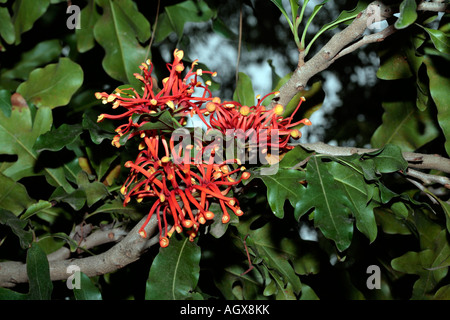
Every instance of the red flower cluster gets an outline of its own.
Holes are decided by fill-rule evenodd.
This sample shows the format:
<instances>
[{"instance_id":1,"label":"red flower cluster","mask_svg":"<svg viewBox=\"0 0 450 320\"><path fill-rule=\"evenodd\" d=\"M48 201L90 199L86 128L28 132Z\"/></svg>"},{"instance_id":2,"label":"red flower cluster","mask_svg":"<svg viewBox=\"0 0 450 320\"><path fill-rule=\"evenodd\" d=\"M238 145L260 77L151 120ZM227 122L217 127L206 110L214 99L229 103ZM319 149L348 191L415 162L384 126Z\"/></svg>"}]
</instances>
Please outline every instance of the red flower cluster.
<instances>
[{"instance_id":1,"label":"red flower cluster","mask_svg":"<svg viewBox=\"0 0 450 320\"><path fill-rule=\"evenodd\" d=\"M129 161L124 165L132 170L121 191L125 196L125 205L134 197L139 202L148 197L156 198L144 224L139 231L142 237L147 237L144 228L152 216L156 211L160 233L160 245L165 248L169 243L169 238L174 230L180 233L183 227L187 229L191 240L197 235L199 226L214 218L214 213L209 210L211 200L219 202L223 211L221 219L224 224L231 220L227 208L231 209L237 216L241 216L243 213L236 198L227 197L231 187L250 177L249 172L244 172L244 166L231 171L228 165L235 161L229 161L218 164L214 164L214 146L205 147L205 151L210 150L209 161L203 161L199 158L200 152L196 157L191 156L192 145L183 150L181 146L177 152L171 138L170 143L170 153L168 142L161 136L155 135L148 137L144 137L145 147L139 154L135 162ZM173 227L169 230L167 216L171 214ZM174 157L182 161L172 161ZM241 176L236 180L235 175Z\"/></svg>"},{"instance_id":2,"label":"red flower cluster","mask_svg":"<svg viewBox=\"0 0 450 320\"><path fill-rule=\"evenodd\" d=\"M292 122L295 115L304 100L302 96L298 105L292 114L289 117L283 118L284 107L278 103L273 109L267 109L262 103L269 95L278 94L274 92L268 94L258 101L255 106L243 106L237 102L233 101L226 101L221 103L220 99L216 97L206 104L206 108L211 114L207 127L219 130L222 134L226 134L228 130L237 130L237 133L244 134L244 140L248 139L254 134L255 139L248 144L247 147L260 147L264 146L276 148L281 152L285 152L294 147L288 146L289 138L299 139L301 135L300 131L294 127L302 124L307 125L311 125L310 120L306 118L295 122ZM277 142L271 138L276 135Z\"/></svg>"},{"instance_id":3,"label":"red flower cluster","mask_svg":"<svg viewBox=\"0 0 450 320\"><path fill-rule=\"evenodd\" d=\"M232 187L249 178L250 174L237 158L217 161L216 153L221 147L215 142L204 147L203 141L195 141L194 145L174 145L173 135L175 129L163 131L146 126L154 114L168 111L180 128L190 116L197 114L209 129L217 129L223 134L227 134L228 129L241 130L245 132L266 130L265 138L259 137L257 143L274 144L270 137L276 130L277 140L274 146L284 151L290 148L287 144L290 137L299 138L301 133L294 127L302 123L309 125L309 120L292 121L295 113L301 105L301 101L292 115L286 118L282 118L283 108L280 104L268 111L261 103L265 99L259 99L255 107L242 106L236 102L223 102L217 97L212 97L209 80L203 84L198 78L205 72L215 76L215 72L195 70L196 60L191 66L184 78L180 77L185 68L182 62L183 51L175 50L173 64L167 64L170 76L162 80L162 89L155 89L155 79L151 77L153 66L150 60L140 66L144 75L134 74L144 84L142 97L134 88L117 89L111 94L97 92L96 97L104 103L112 103L112 108L124 107L126 111L118 115L100 114L98 121L105 119L123 119L127 121L116 129L117 134L111 143L118 148L122 142L136 136L143 140L139 146L139 153L135 161L127 161L124 166L130 169L130 174L121 189L125 206L134 198L138 203L148 198L154 200L145 222L138 232L143 238L147 237L145 228L153 214L157 216L160 244L162 248L168 246L170 237L174 231L179 233L186 229L191 241L195 238L201 225L214 218L214 214L210 209L211 202L219 202L222 212L221 221L226 224L230 219L229 210L238 216L243 214L237 199L228 195ZM204 91L201 95L193 95L197 87Z\"/></svg>"},{"instance_id":4,"label":"red flower cluster","mask_svg":"<svg viewBox=\"0 0 450 320\"><path fill-rule=\"evenodd\" d=\"M206 102L212 100L211 93L209 89L210 82L206 80L205 84L199 81L198 77L205 73L216 76L216 72L204 71L201 69L193 70L197 63L197 59L192 63L191 68L187 73L183 79L181 75L185 68L181 61L184 55L183 50L175 50L173 63L166 65L171 74L162 80L163 88L156 93L154 87L154 79L151 75L153 70L153 65L150 60L141 64L139 68L143 71L143 76L137 73L133 75L144 84L142 97L134 88L115 89L115 93L109 94L105 92L97 92L95 95L97 99L101 99L104 104L109 103L113 104L113 110L120 106L128 110L118 115L102 114L98 117L98 122L108 119L128 119L127 123L119 126L116 130L117 134L113 139L112 144L117 147L120 147L120 138L125 135L127 140L142 133L141 127L147 123L151 117L146 117L141 115L151 115L169 109L174 117L181 118L180 126L188 115L198 114L204 121L203 113L208 111L200 107ZM202 88L203 92L202 96L192 96L196 88Z\"/></svg>"}]
</instances>

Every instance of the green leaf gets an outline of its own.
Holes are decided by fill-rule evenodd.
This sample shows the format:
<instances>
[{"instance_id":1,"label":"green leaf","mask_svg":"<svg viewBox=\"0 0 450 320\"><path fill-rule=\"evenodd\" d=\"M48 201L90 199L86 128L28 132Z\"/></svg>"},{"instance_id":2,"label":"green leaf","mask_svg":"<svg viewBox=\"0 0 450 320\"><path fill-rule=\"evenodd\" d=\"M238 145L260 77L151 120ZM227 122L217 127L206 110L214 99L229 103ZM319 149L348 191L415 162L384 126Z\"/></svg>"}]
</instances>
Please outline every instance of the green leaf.
<instances>
[{"instance_id":1,"label":"green leaf","mask_svg":"<svg viewBox=\"0 0 450 320\"><path fill-rule=\"evenodd\" d=\"M73 142L79 137L82 132L82 128L81 124L67 125L69 124L62 124L58 129L54 129L38 137L34 146L34 149L39 152L44 151L42 150L58 151L62 149Z\"/></svg>"},{"instance_id":2,"label":"green leaf","mask_svg":"<svg viewBox=\"0 0 450 320\"><path fill-rule=\"evenodd\" d=\"M365 160L370 159L373 161L374 167L378 172L383 173L390 173L400 171L404 171L408 168L408 163L403 157L401 149L397 146L388 144L376 151L364 154L361 158L361 160Z\"/></svg>"},{"instance_id":3,"label":"green leaf","mask_svg":"<svg viewBox=\"0 0 450 320\"><path fill-rule=\"evenodd\" d=\"M380 52L380 66L376 74L379 79L386 80L393 80L409 78L413 76L409 63L405 54L397 50L393 53L390 49Z\"/></svg>"},{"instance_id":4,"label":"green leaf","mask_svg":"<svg viewBox=\"0 0 450 320\"><path fill-rule=\"evenodd\" d=\"M43 200L39 200L38 202L33 204L28 207L24 214L20 217L22 220L27 219L35 214L36 214L41 211L44 210L52 208L52 204L50 202Z\"/></svg>"},{"instance_id":5,"label":"green leaf","mask_svg":"<svg viewBox=\"0 0 450 320\"><path fill-rule=\"evenodd\" d=\"M49 266L46 254L44 252L35 241L31 246L27 253L27 257L26 261L27 265L27 272L29 280L29 293L30 299L35 300L50 300L53 286L50 276Z\"/></svg>"},{"instance_id":6,"label":"green leaf","mask_svg":"<svg viewBox=\"0 0 450 320\"><path fill-rule=\"evenodd\" d=\"M98 181L90 182L87 173L81 170L77 177L77 181L80 189L84 191L86 196L86 204L90 207L97 202L103 199L110 194L109 192L104 184Z\"/></svg>"},{"instance_id":7,"label":"green leaf","mask_svg":"<svg viewBox=\"0 0 450 320\"><path fill-rule=\"evenodd\" d=\"M75 298L77 300L102 300L102 296L99 290L94 284L88 276L82 272L78 271L76 272L80 272L80 287L79 289L75 288L73 289Z\"/></svg>"},{"instance_id":8,"label":"green leaf","mask_svg":"<svg viewBox=\"0 0 450 320\"><path fill-rule=\"evenodd\" d=\"M297 202L295 210L295 216L298 219L310 210L314 208L314 223L323 233L325 237L334 241L338 249L342 251L348 248L351 242L353 231L353 224L350 218L350 214L347 195L340 190L336 182L330 174L325 163L319 158L314 156L309 161L306 168L306 179L308 183L307 188L301 190L301 200Z\"/></svg>"},{"instance_id":9,"label":"green leaf","mask_svg":"<svg viewBox=\"0 0 450 320\"><path fill-rule=\"evenodd\" d=\"M273 2L275 4L285 17L287 21L292 32L294 32L294 28L293 23L292 21L295 17L290 18L286 10L283 5L282 0L271 0L271 2Z\"/></svg>"},{"instance_id":10,"label":"green leaf","mask_svg":"<svg viewBox=\"0 0 450 320\"><path fill-rule=\"evenodd\" d=\"M449 35L443 32L443 31L427 28L422 28L428 33L436 49L443 53L448 54L450 54L450 46Z\"/></svg>"},{"instance_id":11,"label":"green leaf","mask_svg":"<svg viewBox=\"0 0 450 320\"><path fill-rule=\"evenodd\" d=\"M0 300L28 300L28 294L25 294L14 291L6 288L0 287Z\"/></svg>"},{"instance_id":12,"label":"green leaf","mask_svg":"<svg viewBox=\"0 0 450 320\"><path fill-rule=\"evenodd\" d=\"M50 108L46 107L40 107L37 111L33 122L30 109L26 103L19 98L12 107L11 117L6 117L0 112L0 154L17 155L18 159L15 163L2 163L0 170L3 174L16 181L24 177L39 175L44 173L49 183L55 186L61 186L68 191L74 190L67 181L62 168L44 168L40 171L35 170L38 157L38 153L32 148L39 135L43 134L50 130L52 123L52 113Z\"/></svg>"},{"instance_id":13,"label":"green leaf","mask_svg":"<svg viewBox=\"0 0 450 320\"><path fill-rule=\"evenodd\" d=\"M253 106L255 105L255 96L252 84L252 82L249 76L241 72L239 72L237 85L235 91L233 95L233 100L237 101L238 102L242 105Z\"/></svg>"},{"instance_id":14,"label":"green leaf","mask_svg":"<svg viewBox=\"0 0 450 320\"><path fill-rule=\"evenodd\" d=\"M32 48L32 49L21 54L20 61L11 69L2 71L1 76L5 78L14 79L27 80L31 72L38 67L46 65L52 62L57 61L61 54L62 48L59 40L55 39L50 40L42 41Z\"/></svg>"},{"instance_id":15,"label":"green leaf","mask_svg":"<svg viewBox=\"0 0 450 320\"><path fill-rule=\"evenodd\" d=\"M19 238L21 247L24 248L28 248L32 241L32 231L25 231L24 229L27 225L29 221L25 221L18 218L11 212L0 208L0 223L9 227L15 235Z\"/></svg>"},{"instance_id":16,"label":"green leaf","mask_svg":"<svg viewBox=\"0 0 450 320\"><path fill-rule=\"evenodd\" d=\"M418 16L417 13L417 5L415 0L403 0L401 4L400 5L400 10L399 17L395 23L395 28L398 29L403 29L407 27L415 22Z\"/></svg>"},{"instance_id":17,"label":"green leaf","mask_svg":"<svg viewBox=\"0 0 450 320\"><path fill-rule=\"evenodd\" d=\"M165 248L161 248L159 253L155 258L151 266L145 294L145 298L149 300L175 300L188 299L193 296L193 291L196 287L198 282L200 269L199 264L201 255L201 251L195 242L190 242L187 236L179 239L174 235L170 240L169 246Z\"/></svg>"},{"instance_id":18,"label":"green leaf","mask_svg":"<svg viewBox=\"0 0 450 320\"><path fill-rule=\"evenodd\" d=\"M0 25L0 36L4 39L6 43L10 44L10 45L14 43L15 39L15 33L14 26L9 13L8 8L2 7L0 7L0 21L3 21Z\"/></svg>"},{"instance_id":19,"label":"green leaf","mask_svg":"<svg viewBox=\"0 0 450 320\"><path fill-rule=\"evenodd\" d=\"M80 21L80 28L75 30L78 51L81 53L87 52L95 46L95 41L93 31L94 27L100 16L97 12L94 0L90 0L86 6L81 10L80 15L82 18Z\"/></svg>"},{"instance_id":20,"label":"green leaf","mask_svg":"<svg viewBox=\"0 0 450 320\"><path fill-rule=\"evenodd\" d=\"M177 4L165 7L165 12L160 15L155 36L155 44L163 40L174 31L180 40L182 36L185 24L189 22L204 22L209 20L215 16L215 12L211 10L205 1L195 1L190 0L186 1L183 1Z\"/></svg>"},{"instance_id":21,"label":"green leaf","mask_svg":"<svg viewBox=\"0 0 450 320\"><path fill-rule=\"evenodd\" d=\"M36 201L30 198L26 189L25 186L0 173L0 208L3 208L12 212L17 216L18 216Z\"/></svg>"},{"instance_id":22,"label":"green leaf","mask_svg":"<svg viewBox=\"0 0 450 320\"><path fill-rule=\"evenodd\" d=\"M29 79L17 87L17 92L21 94L28 101L33 103L38 107L48 107L53 108L66 105L68 104L73 94L79 89L83 82L83 71L79 65L67 58L60 58L59 63L47 65L46 67L37 69L30 73Z\"/></svg>"},{"instance_id":23,"label":"green leaf","mask_svg":"<svg viewBox=\"0 0 450 320\"><path fill-rule=\"evenodd\" d=\"M382 118L384 123L377 129L372 137L371 141L372 147L379 148L387 144L394 144L400 147L402 151L413 151L417 149L436 138L439 134L430 115L429 109L422 111L418 110L412 101L402 101L398 102L386 102L382 104L385 111Z\"/></svg>"},{"instance_id":24,"label":"green leaf","mask_svg":"<svg viewBox=\"0 0 450 320\"><path fill-rule=\"evenodd\" d=\"M140 72L138 66L147 59L147 49L141 46L140 42L144 42L148 40L150 36L150 25L144 15L138 11L134 2L130 0L119 0L115 1L107 0L98 0L97 3L103 8L103 13L96 23L94 29L94 36L96 40L105 50L105 56L102 62L103 67L107 74L114 79L126 83L130 83L136 88L141 88L141 82L136 79L133 74Z\"/></svg>"},{"instance_id":25,"label":"green leaf","mask_svg":"<svg viewBox=\"0 0 450 320\"><path fill-rule=\"evenodd\" d=\"M377 235L377 226L373 209L381 204L375 201L368 201L369 188L373 188L373 185L368 185L364 179L363 175L352 169L336 162L332 162L327 167L336 182L348 200L348 206L356 220L356 227L372 242L374 241Z\"/></svg>"},{"instance_id":26,"label":"green leaf","mask_svg":"<svg viewBox=\"0 0 450 320\"><path fill-rule=\"evenodd\" d=\"M131 203L126 206L123 205L123 200L115 199L110 202L107 202L88 215L86 215L86 219L94 215L102 213L117 214L121 214L131 218L133 220L137 220L142 218L142 214L139 208L134 207Z\"/></svg>"},{"instance_id":27,"label":"green leaf","mask_svg":"<svg viewBox=\"0 0 450 320\"><path fill-rule=\"evenodd\" d=\"M427 57L424 61L427 67L427 71L429 79L430 85L430 92L434 102L435 102L438 113L437 114L437 120L446 140L445 144L445 148L448 155L450 155L450 106L448 102L450 99L450 93L448 89L450 86L450 82L448 74L443 73L445 69L440 70L438 65L435 65L435 63L431 58Z\"/></svg>"},{"instance_id":28,"label":"green leaf","mask_svg":"<svg viewBox=\"0 0 450 320\"><path fill-rule=\"evenodd\" d=\"M11 93L7 90L0 90L0 110L6 117L10 117L11 113L12 106L11 105Z\"/></svg>"},{"instance_id":29,"label":"green leaf","mask_svg":"<svg viewBox=\"0 0 450 320\"><path fill-rule=\"evenodd\" d=\"M49 0L16 0L13 5L13 12L14 12L12 20L14 24L15 34L15 45L19 44L21 41L21 34L24 33L32 28L34 23L38 19L45 13L50 2Z\"/></svg>"}]
</instances>

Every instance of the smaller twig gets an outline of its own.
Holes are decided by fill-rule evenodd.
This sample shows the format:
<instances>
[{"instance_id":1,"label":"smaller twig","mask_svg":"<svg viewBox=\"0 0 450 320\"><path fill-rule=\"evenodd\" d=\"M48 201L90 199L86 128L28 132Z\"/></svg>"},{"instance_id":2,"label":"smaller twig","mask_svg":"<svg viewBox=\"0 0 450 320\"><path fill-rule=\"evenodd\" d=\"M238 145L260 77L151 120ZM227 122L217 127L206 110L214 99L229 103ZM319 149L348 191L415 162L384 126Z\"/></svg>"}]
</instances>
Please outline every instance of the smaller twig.
<instances>
[{"instance_id":1,"label":"smaller twig","mask_svg":"<svg viewBox=\"0 0 450 320\"><path fill-rule=\"evenodd\" d=\"M406 172L407 175L414 178L421 180L425 185L429 185L437 183L442 185L449 189L450 189L450 180L448 177L430 174L425 173L412 169L409 168Z\"/></svg>"},{"instance_id":2,"label":"smaller twig","mask_svg":"<svg viewBox=\"0 0 450 320\"><path fill-rule=\"evenodd\" d=\"M250 272L254 267L251 261L250 255L248 249L246 242L246 240L249 235L248 234L244 237L243 242L247 256L249 265L249 268L243 273L240 275L242 276Z\"/></svg>"},{"instance_id":3,"label":"smaller twig","mask_svg":"<svg viewBox=\"0 0 450 320\"><path fill-rule=\"evenodd\" d=\"M339 52L332 60L332 62L350 53L367 44L378 42L380 42L384 40L389 36L395 32L396 32L394 25L391 25L379 32L368 35L366 35L358 41L350 45Z\"/></svg>"}]
</instances>

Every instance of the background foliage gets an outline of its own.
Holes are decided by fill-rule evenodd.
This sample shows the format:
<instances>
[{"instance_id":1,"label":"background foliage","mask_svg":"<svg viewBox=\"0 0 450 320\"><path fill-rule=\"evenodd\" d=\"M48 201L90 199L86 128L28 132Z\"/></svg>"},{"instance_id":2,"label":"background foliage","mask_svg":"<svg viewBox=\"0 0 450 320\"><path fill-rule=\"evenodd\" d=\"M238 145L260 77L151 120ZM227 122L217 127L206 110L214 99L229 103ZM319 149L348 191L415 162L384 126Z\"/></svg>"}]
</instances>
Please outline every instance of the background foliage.
<instances>
[{"instance_id":1,"label":"background foliage","mask_svg":"<svg viewBox=\"0 0 450 320\"><path fill-rule=\"evenodd\" d=\"M297 64L297 45L303 45L311 56L336 32L346 26L367 3L328 1L298 7L294 1L162 1L158 12L158 1L107 0L71 1L81 8L81 29L67 29L66 0L0 0L0 260L27 261L29 284L18 284L13 290L0 288L0 297L7 299L209 299L450 299L450 242L450 211L447 188L432 185L420 190L406 179L407 162L402 158L402 150L449 156L450 138L448 14L416 13L414 1L403 1L396 25L398 31L381 43L365 47L341 59L311 80L301 112L312 119L313 126L304 132L301 142L322 141L344 146L372 147L380 150L361 155L331 156L316 154L298 145L284 156L275 175L262 176L255 167L250 181L237 191L245 216L235 217L228 225L212 224L194 243L182 236L174 236L168 248L151 247L138 261L112 273L90 278L82 274L82 290L68 290L65 281L50 281L46 255L64 246L70 247L73 257L95 255L105 250L105 246L84 251L71 236L76 225L91 224L94 230L114 226L132 226L147 213L149 204L123 206L119 190L127 174L122 168L124 162L135 157L136 148L129 144L119 150L110 145L115 130L113 122L96 123L97 116L108 109L94 98L95 91L110 91L122 84L138 85L133 75L141 62L151 57L157 79L163 79L174 48L184 49L186 63L200 57L201 66L220 73L213 87L218 96L251 104L256 96L281 87ZM381 290L369 290L366 284L370 264L381 267ZM243 12L239 79L236 84L236 62L239 39L239 9ZM291 8L303 10L304 18L299 27L292 17ZM248 247L254 269L243 275L249 266L244 245Z\"/></svg>"}]
</instances>

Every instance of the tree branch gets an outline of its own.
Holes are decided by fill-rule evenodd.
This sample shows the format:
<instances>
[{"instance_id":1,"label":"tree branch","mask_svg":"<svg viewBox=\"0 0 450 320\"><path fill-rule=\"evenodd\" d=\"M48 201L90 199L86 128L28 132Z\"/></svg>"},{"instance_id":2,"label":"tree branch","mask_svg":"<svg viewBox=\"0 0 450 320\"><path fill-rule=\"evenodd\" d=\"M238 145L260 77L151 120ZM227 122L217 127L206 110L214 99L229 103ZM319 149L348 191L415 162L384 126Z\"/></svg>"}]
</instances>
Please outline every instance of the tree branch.
<instances>
[{"instance_id":1,"label":"tree branch","mask_svg":"<svg viewBox=\"0 0 450 320\"><path fill-rule=\"evenodd\" d=\"M304 90L309 80L315 75L326 69L339 58L350 53L367 44L382 41L395 32L396 30L394 26L390 26L383 30L374 34L363 36L364 33L371 24L377 21L383 21L393 16L393 9L379 1L374 1L368 5L366 9L360 12L350 25L335 35L309 60L304 63L304 51L299 51L299 62L291 78L280 88L279 93L272 99L272 107L276 104L280 104L286 106L299 91ZM429 11L442 12L447 10L447 3L442 1L435 1L431 2L423 1L418 6L417 11Z\"/></svg>"},{"instance_id":2,"label":"tree branch","mask_svg":"<svg viewBox=\"0 0 450 320\"><path fill-rule=\"evenodd\" d=\"M78 259L52 260L56 257L50 257L49 265L50 269L50 276L52 281L66 279L72 274L67 272L69 266L74 265L78 266L81 272L85 273L89 277L109 273L117 270L135 261L150 247L158 242L157 238L144 239L139 235L138 231L144 222L146 218L143 218L123 239L107 251L97 255ZM14 287L16 284L28 282L28 277L25 263L14 261L0 262L0 287ZM154 234L157 228L157 221L154 215L145 228L146 232L150 235ZM103 232L102 234L86 240L93 244L98 241L98 237L104 236ZM112 236L107 233L107 237L113 238L117 235ZM122 233L122 229L117 232Z\"/></svg>"},{"instance_id":3,"label":"tree branch","mask_svg":"<svg viewBox=\"0 0 450 320\"><path fill-rule=\"evenodd\" d=\"M402 154L405 160L407 161L410 168L433 170L437 170L446 173L450 173L450 159L437 155L422 154L411 152L403 152ZM359 154L370 153L379 149L372 149L348 147L331 146L322 142L318 142L316 143L300 143L299 145L308 150L327 155L334 156L349 156L355 154Z\"/></svg>"}]
</instances>

